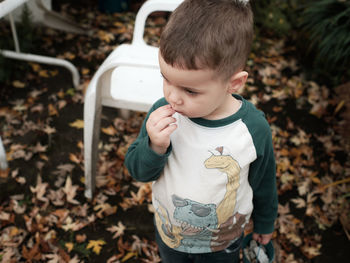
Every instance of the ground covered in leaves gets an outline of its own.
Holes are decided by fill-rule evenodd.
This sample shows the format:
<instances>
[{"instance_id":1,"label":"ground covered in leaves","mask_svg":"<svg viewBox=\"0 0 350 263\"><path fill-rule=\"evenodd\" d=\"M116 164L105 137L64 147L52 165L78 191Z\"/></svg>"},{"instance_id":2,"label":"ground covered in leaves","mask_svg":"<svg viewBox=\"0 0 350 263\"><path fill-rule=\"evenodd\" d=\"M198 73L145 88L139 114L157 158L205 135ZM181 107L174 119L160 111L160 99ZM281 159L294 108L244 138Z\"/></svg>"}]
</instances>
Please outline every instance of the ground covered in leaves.
<instances>
[{"instance_id":1,"label":"ground covered in leaves","mask_svg":"<svg viewBox=\"0 0 350 263\"><path fill-rule=\"evenodd\" d=\"M135 113L127 120L122 119L114 109L103 108L97 188L94 198L88 201L84 196L83 145L83 103L85 90L94 72L110 52L119 44L131 41L134 17L134 12L110 15L98 12L90 0L89 4L80 9L70 3L60 6L62 13L67 13L94 32L91 36L72 34L47 28L35 27L33 31L33 52L67 59L77 66L81 75L81 84L77 90L73 88L69 72L61 68L4 59L1 70L7 74L8 81L0 85L0 133L6 149L9 169L0 173L0 262L160 262L153 236L150 184L134 182L123 165L123 159L128 146L136 137L144 117L144 113ZM347 143L344 129L349 99L343 91L348 90L349 86L335 87L306 78L302 68L295 57L297 51L286 39L274 40L258 37L248 61L248 70L250 74L246 88L242 94L265 112L272 129L277 166L279 201L279 214L274 235L275 262L347 262L350 256L349 247L350 210L349 199L349 181L350 172ZM166 16L159 14L149 19L145 39L156 46L162 27L166 21ZM0 39L11 39L9 25L4 21L0 22Z\"/></svg>"}]
</instances>

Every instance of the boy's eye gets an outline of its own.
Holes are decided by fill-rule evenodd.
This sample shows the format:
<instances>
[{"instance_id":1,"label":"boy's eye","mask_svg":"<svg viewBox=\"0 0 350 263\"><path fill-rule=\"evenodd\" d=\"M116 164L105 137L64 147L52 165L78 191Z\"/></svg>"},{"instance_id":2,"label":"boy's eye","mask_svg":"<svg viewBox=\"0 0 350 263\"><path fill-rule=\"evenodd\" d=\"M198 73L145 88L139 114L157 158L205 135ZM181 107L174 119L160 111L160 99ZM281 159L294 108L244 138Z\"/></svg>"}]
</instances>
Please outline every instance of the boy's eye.
<instances>
[{"instance_id":1,"label":"boy's eye","mask_svg":"<svg viewBox=\"0 0 350 263\"><path fill-rule=\"evenodd\" d=\"M191 95L197 95L198 93L194 91L189 89L185 89L186 92Z\"/></svg>"}]
</instances>

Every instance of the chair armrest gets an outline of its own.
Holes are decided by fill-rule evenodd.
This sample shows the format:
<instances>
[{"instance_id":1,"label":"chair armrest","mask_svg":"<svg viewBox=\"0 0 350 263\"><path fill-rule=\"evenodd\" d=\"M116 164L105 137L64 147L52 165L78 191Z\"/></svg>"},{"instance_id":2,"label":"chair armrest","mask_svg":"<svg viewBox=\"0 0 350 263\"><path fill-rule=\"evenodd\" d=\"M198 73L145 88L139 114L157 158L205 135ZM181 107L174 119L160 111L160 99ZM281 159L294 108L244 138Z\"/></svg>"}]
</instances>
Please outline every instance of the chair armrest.
<instances>
[{"instance_id":1,"label":"chair armrest","mask_svg":"<svg viewBox=\"0 0 350 263\"><path fill-rule=\"evenodd\" d=\"M143 4L138 12L136 17L134 30L132 44L145 44L144 40L143 39L145 23L147 18L152 12L161 11L166 11L171 12L184 0L148 0Z\"/></svg>"}]
</instances>

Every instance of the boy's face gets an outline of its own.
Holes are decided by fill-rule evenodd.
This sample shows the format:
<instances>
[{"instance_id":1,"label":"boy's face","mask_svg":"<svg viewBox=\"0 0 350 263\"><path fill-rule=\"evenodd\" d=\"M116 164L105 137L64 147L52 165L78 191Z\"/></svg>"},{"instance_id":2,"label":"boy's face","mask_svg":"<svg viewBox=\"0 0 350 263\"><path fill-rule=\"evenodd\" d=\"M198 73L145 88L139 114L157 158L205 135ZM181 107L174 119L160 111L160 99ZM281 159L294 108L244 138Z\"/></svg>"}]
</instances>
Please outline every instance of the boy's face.
<instances>
[{"instance_id":1,"label":"boy's face","mask_svg":"<svg viewBox=\"0 0 350 263\"><path fill-rule=\"evenodd\" d=\"M231 112L234 100L230 92L230 88L229 81L224 82L217 78L215 72L212 70L207 69L199 70L189 70L177 68L167 64L159 52L159 60L160 70L163 77L163 90L165 98L175 111L185 116L192 118L199 118L199 117L211 120L220 119L231 115Z\"/></svg>"}]
</instances>

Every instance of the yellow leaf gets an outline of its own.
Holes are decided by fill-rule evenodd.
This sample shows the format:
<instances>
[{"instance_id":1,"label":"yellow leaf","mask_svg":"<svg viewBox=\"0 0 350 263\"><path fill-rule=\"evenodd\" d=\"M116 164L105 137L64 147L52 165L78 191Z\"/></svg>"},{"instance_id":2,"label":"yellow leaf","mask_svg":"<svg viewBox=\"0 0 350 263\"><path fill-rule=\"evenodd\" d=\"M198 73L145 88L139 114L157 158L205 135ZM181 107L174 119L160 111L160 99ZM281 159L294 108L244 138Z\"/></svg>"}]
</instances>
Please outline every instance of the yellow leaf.
<instances>
[{"instance_id":1,"label":"yellow leaf","mask_svg":"<svg viewBox=\"0 0 350 263\"><path fill-rule=\"evenodd\" d=\"M77 120L69 124L70 126L78 129L82 129L84 126L84 121L80 119L77 119Z\"/></svg>"},{"instance_id":2,"label":"yellow leaf","mask_svg":"<svg viewBox=\"0 0 350 263\"><path fill-rule=\"evenodd\" d=\"M71 252L74 246L74 244L70 242L66 242L68 243L65 243L65 247L67 248L68 252Z\"/></svg>"},{"instance_id":3,"label":"yellow leaf","mask_svg":"<svg viewBox=\"0 0 350 263\"><path fill-rule=\"evenodd\" d=\"M66 94L62 91L64 90L60 90L57 94L60 99L63 99L65 95Z\"/></svg>"},{"instance_id":4,"label":"yellow leaf","mask_svg":"<svg viewBox=\"0 0 350 263\"><path fill-rule=\"evenodd\" d=\"M48 72L46 71L48 70L40 70L39 73L40 78L41 77L48 78L49 76Z\"/></svg>"},{"instance_id":5,"label":"yellow leaf","mask_svg":"<svg viewBox=\"0 0 350 263\"><path fill-rule=\"evenodd\" d=\"M65 58L69 60L73 60L75 57L75 55L73 53L69 52L65 52L63 56Z\"/></svg>"},{"instance_id":6,"label":"yellow leaf","mask_svg":"<svg viewBox=\"0 0 350 263\"><path fill-rule=\"evenodd\" d=\"M59 75L57 74L59 73L58 70L52 70L54 71L50 71L50 75L53 76Z\"/></svg>"},{"instance_id":7,"label":"yellow leaf","mask_svg":"<svg viewBox=\"0 0 350 263\"><path fill-rule=\"evenodd\" d=\"M84 146L82 141L80 141L77 143L77 147L81 149L83 149L83 145Z\"/></svg>"},{"instance_id":8,"label":"yellow leaf","mask_svg":"<svg viewBox=\"0 0 350 263\"><path fill-rule=\"evenodd\" d=\"M58 116L59 115L57 109L51 104L48 105L49 114L50 116L54 116L54 115Z\"/></svg>"},{"instance_id":9,"label":"yellow leaf","mask_svg":"<svg viewBox=\"0 0 350 263\"><path fill-rule=\"evenodd\" d=\"M48 156L44 154L41 154L39 155L42 160L49 161L49 160Z\"/></svg>"},{"instance_id":10,"label":"yellow leaf","mask_svg":"<svg viewBox=\"0 0 350 263\"><path fill-rule=\"evenodd\" d=\"M31 63L32 70L35 72L38 72L40 69L40 65L39 64Z\"/></svg>"},{"instance_id":11,"label":"yellow leaf","mask_svg":"<svg viewBox=\"0 0 350 263\"><path fill-rule=\"evenodd\" d=\"M112 136L116 134L117 132L117 131L112 125L106 128L101 128L102 132L108 135L111 135Z\"/></svg>"},{"instance_id":12,"label":"yellow leaf","mask_svg":"<svg viewBox=\"0 0 350 263\"><path fill-rule=\"evenodd\" d=\"M98 31L98 35L100 39L100 40L104 41L108 43L113 40L114 40L114 35L105 31L100 30Z\"/></svg>"},{"instance_id":13,"label":"yellow leaf","mask_svg":"<svg viewBox=\"0 0 350 263\"><path fill-rule=\"evenodd\" d=\"M87 246L87 249L91 249L92 247L93 252L97 254L97 256L100 252L102 248L102 246L106 244L107 243L103 240L90 240Z\"/></svg>"},{"instance_id":14,"label":"yellow leaf","mask_svg":"<svg viewBox=\"0 0 350 263\"><path fill-rule=\"evenodd\" d=\"M79 164L81 162L77 156L78 155L76 155L72 153L69 154L69 159L73 162Z\"/></svg>"},{"instance_id":15,"label":"yellow leaf","mask_svg":"<svg viewBox=\"0 0 350 263\"><path fill-rule=\"evenodd\" d=\"M321 183L320 179L314 176L312 176L311 179L315 184L321 184Z\"/></svg>"},{"instance_id":16,"label":"yellow leaf","mask_svg":"<svg viewBox=\"0 0 350 263\"><path fill-rule=\"evenodd\" d=\"M86 75L90 73L90 70L87 68L83 68L82 71L82 75Z\"/></svg>"},{"instance_id":17,"label":"yellow leaf","mask_svg":"<svg viewBox=\"0 0 350 263\"><path fill-rule=\"evenodd\" d=\"M19 231L20 230L16 227L12 227L14 228L11 228L10 235L10 237L14 237L14 236L18 235Z\"/></svg>"},{"instance_id":18,"label":"yellow leaf","mask_svg":"<svg viewBox=\"0 0 350 263\"><path fill-rule=\"evenodd\" d=\"M116 22L114 22L113 25L117 27L123 27L124 25L124 24L118 21Z\"/></svg>"},{"instance_id":19,"label":"yellow leaf","mask_svg":"<svg viewBox=\"0 0 350 263\"><path fill-rule=\"evenodd\" d=\"M16 88L24 88L25 86L25 84L23 82L16 80L12 82L12 85Z\"/></svg>"},{"instance_id":20,"label":"yellow leaf","mask_svg":"<svg viewBox=\"0 0 350 263\"><path fill-rule=\"evenodd\" d=\"M337 114L342 108L345 104L345 100L343 100L339 102L335 110L334 109L334 114Z\"/></svg>"},{"instance_id":21,"label":"yellow leaf","mask_svg":"<svg viewBox=\"0 0 350 263\"><path fill-rule=\"evenodd\" d=\"M133 257L137 257L137 255L138 255L136 251L131 252L127 253L125 257L120 261L123 262L124 262Z\"/></svg>"}]
</instances>

